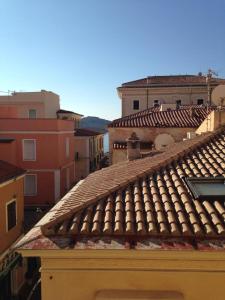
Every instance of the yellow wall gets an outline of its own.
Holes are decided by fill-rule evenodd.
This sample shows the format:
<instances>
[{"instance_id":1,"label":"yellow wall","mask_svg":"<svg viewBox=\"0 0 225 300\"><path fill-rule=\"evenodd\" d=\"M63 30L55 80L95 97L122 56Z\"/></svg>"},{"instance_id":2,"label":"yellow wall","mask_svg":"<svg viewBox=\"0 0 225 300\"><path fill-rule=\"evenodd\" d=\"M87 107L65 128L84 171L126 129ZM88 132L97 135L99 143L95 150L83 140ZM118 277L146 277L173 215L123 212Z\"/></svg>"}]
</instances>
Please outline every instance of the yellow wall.
<instances>
[{"instance_id":1,"label":"yellow wall","mask_svg":"<svg viewBox=\"0 0 225 300\"><path fill-rule=\"evenodd\" d=\"M11 180L8 184L4 184L0 185L0 214L1 218L0 227L0 254L8 248L22 233L23 228L24 210L24 199L23 182L24 178L20 177L17 181ZM6 224L6 203L10 201L14 198L14 195L16 197L17 217L17 225L9 231L7 231Z\"/></svg>"},{"instance_id":2,"label":"yellow wall","mask_svg":"<svg viewBox=\"0 0 225 300\"><path fill-rule=\"evenodd\" d=\"M197 135L198 134L204 133L209 131L211 132L219 128L220 126L225 124L225 111L212 111L204 121L198 128L196 131Z\"/></svg>"},{"instance_id":3,"label":"yellow wall","mask_svg":"<svg viewBox=\"0 0 225 300\"><path fill-rule=\"evenodd\" d=\"M225 253L218 251L207 252L193 251L121 250L61 250L35 251L23 250L22 254L26 256L38 255L42 257L41 275L42 285L42 300L70 300L74 299L78 300L111 299L117 300L122 299L130 300L133 299L168 299L209 300L225 300ZM149 294L148 298L145 293ZM166 294L171 296L166 297Z\"/></svg>"}]
</instances>

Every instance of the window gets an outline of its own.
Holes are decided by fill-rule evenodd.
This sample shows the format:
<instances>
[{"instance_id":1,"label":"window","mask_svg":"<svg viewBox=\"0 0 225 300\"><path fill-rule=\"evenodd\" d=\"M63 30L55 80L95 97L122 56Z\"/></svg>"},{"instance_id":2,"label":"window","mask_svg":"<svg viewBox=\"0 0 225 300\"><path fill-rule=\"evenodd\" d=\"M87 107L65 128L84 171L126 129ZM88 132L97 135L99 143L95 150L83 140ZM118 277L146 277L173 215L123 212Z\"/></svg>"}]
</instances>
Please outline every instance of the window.
<instances>
[{"instance_id":1,"label":"window","mask_svg":"<svg viewBox=\"0 0 225 300\"><path fill-rule=\"evenodd\" d=\"M34 139L24 139L23 142L23 160L26 161L35 161L36 159L36 140Z\"/></svg>"},{"instance_id":2,"label":"window","mask_svg":"<svg viewBox=\"0 0 225 300\"><path fill-rule=\"evenodd\" d=\"M36 109L29 109L29 119L36 119Z\"/></svg>"},{"instance_id":3,"label":"window","mask_svg":"<svg viewBox=\"0 0 225 300\"><path fill-rule=\"evenodd\" d=\"M139 100L133 100L133 109L135 110L139 110Z\"/></svg>"},{"instance_id":4,"label":"window","mask_svg":"<svg viewBox=\"0 0 225 300\"><path fill-rule=\"evenodd\" d=\"M36 174L28 174L25 176L24 187L24 195L27 196L36 196L37 194L37 178Z\"/></svg>"},{"instance_id":5,"label":"window","mask_svg":"<svg viewBox=\"0 0 225 300\"><path fill-rule=\"evenodd\" d=\"M79 152L75 152L75 160L77 161L79 158Z\"/></svg>"},{"instance_id":6,"label":"window","mask_svg":"<svg viewBox=\"0 0 225 300\"><path fill-rule=\"evenodd\" d=\"M159 105L159 100L154 100L153 105L154 107L158 107Z\"/></svg>"},{"instance_id":7,"label":"window","mask_svg":"<svg viewBox=\"0 0 225 300\"><path fill-rule=\"evenodd\" d=\"M70 154L70 141L69 137L66 137L66 157L68 158Z\"/></svg>"},{"instance_id":8,"label":"window","mask_svg":"<svg viewBox=\"0 0 225 300\"><path fill-rule=\"evenodd\" d=\"M11 201L6 204L7 220L6 225L7 223L7 231L8 231L14 227L16 226L16 201L15 199Z\"/></svg>"},{"instance_id":9,"label":"window","mask_svg":"<svg viewBox=\"0 0 225 300\"><path fill-rule=\"evenodd\" d=\"M178 109L181 105L181 100L179 99L180 100L176 100L176 106Z\"/></svg>"},{"instance_id":10,"label":"window","mask_svg":"<svg viewBox=\"0 0 225 300\"><path fill-rule=\"evenodd\" d=\"M210 200L214 200L224 199L225 195L225 178L223 177L208 177L204 178L198 177L199 178L193 177L189 178L185 178L185 181L195 199Z\"/></svg>"},{"instance_id":11,"label":"window","mask_svg":"<svg viewBox=\"0 0 225 300\"><path fill-rule=\"evenodd\" d=\"M197 105L203 105L204 103L204 99L197 99Z\"/></svg>"}]
</instances>

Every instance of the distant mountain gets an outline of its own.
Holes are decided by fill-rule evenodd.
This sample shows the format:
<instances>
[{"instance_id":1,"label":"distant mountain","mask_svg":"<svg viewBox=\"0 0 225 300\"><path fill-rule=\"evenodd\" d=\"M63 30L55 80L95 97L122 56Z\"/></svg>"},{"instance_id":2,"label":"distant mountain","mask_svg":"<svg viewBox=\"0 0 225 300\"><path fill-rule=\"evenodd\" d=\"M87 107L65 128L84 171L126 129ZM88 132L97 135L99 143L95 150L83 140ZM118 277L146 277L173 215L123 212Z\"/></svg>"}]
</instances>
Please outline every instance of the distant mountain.
<instances>
[{"instance_id":1,"label":"distant mountain","mask_svg":"<svg viewBox=\"0 0 225 300\"><path fill-rule=\"evenodd\" d=\"M87 116L89 117L85 117L80 120L80 128L86 128L95 130L99 132L105 133L107 130L107 126L111 121L104 119L102 119L97 117Z\"/></svg>"}]
</instances>

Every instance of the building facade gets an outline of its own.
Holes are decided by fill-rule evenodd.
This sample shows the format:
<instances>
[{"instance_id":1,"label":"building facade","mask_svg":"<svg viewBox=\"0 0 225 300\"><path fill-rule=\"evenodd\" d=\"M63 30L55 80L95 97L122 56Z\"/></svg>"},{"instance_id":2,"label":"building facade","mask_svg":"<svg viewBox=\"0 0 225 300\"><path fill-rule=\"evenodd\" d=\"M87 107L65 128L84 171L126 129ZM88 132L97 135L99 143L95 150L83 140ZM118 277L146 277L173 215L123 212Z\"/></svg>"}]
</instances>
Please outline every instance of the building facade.
<instances>
[{"instance_id":1,"label":"building facade","mask_svg":"<svg viewBox=\"0 0 225 300\"><path fill-rule=\"evenodd\" d=\"M0 214L1 218L0 225L0 300L12 299L13 296L16 297L24 281L26 268L18 254L13 250L13 246L23 234L24 230L24 180L25 170L24 170L6 162L1 160L0 163ZM4 142L5 143L9 143L2 140L0 142L0 149Z\"/></svg>"},{"instance_id":2,"label":"building facade","mask_svg":"<svg viewBox=\"0 0 225 300\"><path fill-rule=\"evenodd\" d=\"M141 79L124 83L119 87L117 89L121 102L122 117L130 115L161 104L175 104L176 106L185 105L205 105L210 97L211 100L211 93L213 88L220 84L225 84L225 79L214 78L210 78L210 86L207 85L207 77L200 74L198 75L187 75L151 76ZM214 103L209 103L210 105Z\"/></svg>"},{"instance_id":3,"label":"building facade","mask_svg":"<svg viewBox=\"0 0 225 300\"><path fill-rule=\"evenodd\" d=\"M71 187L75 181L74 143L74 122L69 120L47 119L9 119L0 119L0 138L11 139L10 147L0 148L0 154L1 158L14 164L28 171L25 177L24 195L25 193L25 206L31 206L48 207L54 205Z\"/></svg>"},{"instance_id":4,"label":"building facade","mask_svg":"<svg viewBox=\"0 0 225 300\"><path fill-rule=\"evenodd\" d=\"M89 129L84 129L80 128L75 130L74 138L75 156L75 178L76 182L80 180L85 178L88 174L100 168L100 163L102 159L104 154L103 143L103 134Z\"/></svg>"}]
</instances>

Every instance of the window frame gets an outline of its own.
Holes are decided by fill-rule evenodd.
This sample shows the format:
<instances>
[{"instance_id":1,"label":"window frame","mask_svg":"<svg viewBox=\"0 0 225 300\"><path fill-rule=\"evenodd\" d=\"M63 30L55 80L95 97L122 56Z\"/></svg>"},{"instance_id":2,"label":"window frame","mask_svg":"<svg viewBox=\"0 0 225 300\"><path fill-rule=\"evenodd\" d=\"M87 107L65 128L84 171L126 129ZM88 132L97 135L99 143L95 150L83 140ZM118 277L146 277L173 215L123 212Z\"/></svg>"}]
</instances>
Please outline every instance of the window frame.
<instances>
[{"instance_id":1,"label":"window frame","mask_svg":"<svg viewBox=\"0 0 225 300\"><path fill-rule=\"evenodd\" d=\"M28 118L31 119L37 119L37 109L33 108L29 109L28 110ZM35 118L31 118L30 115L30 111L35 111Z\"/></svg>"},{"instance_id":2,"label":"window frame","mask_svg":"<svg viewBox=\"0 0 225 300\"><path fill-rule=\"evenodd\" d=\"M140 101L138 99L134 99L136 100L133 100L133 110L139 110L140 108ZM138 108L135 107L135 104L138 104Z\"/></svg>"},{"instance_id":3,"label":"window frame","mask_svg":"<svg viewBox=\"0 0 225 300\"><path fill-rule=\"evenodd\" d=\"M37 174L29 173L28 172L25 176L24 181L24 196L28 197L32 197L37 196ZM33 194L26 194L25 187L26 176L34 176L35 178L35 193Z\"/></svg>"},{"instance_id":4,"label":"window frame","mask_svg":"<svg viewBox=\"0 0 225 300\"><path fill-rule=\"evenodd\" d=\"M156 99L154 100L153 101L153 107L159 107L160 105L160 100Z\"/></svg>"},{"instance_id":5,"label":"window frame","mask_svg":"<svg viewBox=\"0 0 225 300\"><path fill-rule=\"evenodd\" d=\"M204 105L204 99L202 98L198 98L197 101L197 105ZM201 99L202 103L200 104L198 103Z\"/></svg>"},{"instance_id":6,"label":"window frame","mask_svg":"<svg viewBox=\"0 0 225 300\"><path fill-rule=\"evenodd\" d=\"M182 100L181 99L177 99L176 101L176 105L178 109L182 104Z\"/></svg>"},{"instance_id":7,"label":"window frame","mask_svg":"<svg viewBox=\"0 0 225 300\"><path fill-rule=\"evenodd\" d=\"M6 209L6 232L9 232L10 231L17 226L17 199L15 198L11 199L10 201L6 202L6 207L5 205ZM8 206L12 203L15 202L15 225L13 227L9 228L8 213Z\"/></svg>"},{"instance_id":8,"label":"window frame","mask_svg":"<svg viewBox=\"0 0 225 300\"><path fill-rule=\"evenodd\" d=\"M195 185L195 183L207 183L208 181L209 185L211 183L223 183L225 186L225 177L221 176L217 176L219 177L184 177L184 180L186 184L194 199L205 200L217 200L224 199L225 195L221 194L223 195L204 194L200 194Z\"/></svg>"},{"instance_id":9,"label":"window frame","mask_svg":"<svg viewBox=\"0 0 225 300\"><path fill-rule=\"evenodd\" d=\"M36 154L36 146L37 142L36 144L36 139L23 139L22 142L22 147L23 147L22 151L23 157L23 161L35 161L37 160L36 157L37 159ZM25 146L25 141L34 141L34 159L25 159L24 155L25 153L24 154Z\"/></svg>"}]
</instances>

